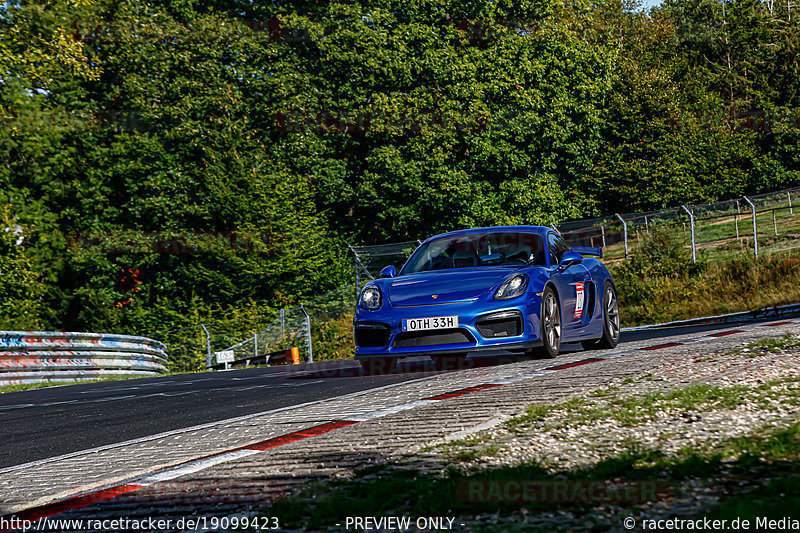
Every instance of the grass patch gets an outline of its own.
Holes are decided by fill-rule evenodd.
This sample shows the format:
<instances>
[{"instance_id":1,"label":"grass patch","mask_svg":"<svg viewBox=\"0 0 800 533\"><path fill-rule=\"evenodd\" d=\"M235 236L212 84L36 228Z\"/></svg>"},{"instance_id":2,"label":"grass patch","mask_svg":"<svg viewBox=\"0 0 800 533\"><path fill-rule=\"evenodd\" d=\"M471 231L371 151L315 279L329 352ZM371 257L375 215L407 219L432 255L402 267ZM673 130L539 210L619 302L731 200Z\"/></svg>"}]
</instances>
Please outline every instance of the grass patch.
<instances>
[{"instance_id":1,"label":"grass patch","mask_svg":"<svg viewBox=\"0 0 800 533\"><path fill-rule=\"evenodd\" d=\"M708 519L725 519L731 522L736 519L748 520L753 528L757 517L765 517L773 519L780 519L788 515L787 510L800 509L800 474L781 475L756 488L744 494L737 494L727 500L709 514ZM772 529L777 531L777 527Z\"/></svg>"},{"instance_id":2,"label":"grass patch","mask_svg":"<svg viewBox=\"0 0 800 533\"><path fill-rule=\"evenodd\" d=\"M53 386L68 385L73 383L61 382L50 382L46 383L38 383L26 384L14 385L0 386L0 394L10 392L14 392L28 390L51 387Z\"/></svg>"},{"instance_id":3,"label":"grass patch","mask_svg":"<svg viewBox=\"0 0 800 533\"><path fill-rule=\"evenodd\" d=\"M724 455L731 456L742 454L748 455L771 461L782 461L786 460L796 462L800 459L800 424L795 424L784 430L777 431L765 438L757 439L750 437L738 437L730 439L722 448Z\"/></svg>"},{"instance_id":4,"label":"grass patch","mask_svg":"<svg viewBox=\"0 0 800 533\"><path fill-rule=\"evenodd\" d=\"M455 456L456 459L466 462L473 461L482 457L486 457L495 456L500 451L500 447L494 443L490 445L463 450L458 451Z\"/></svg>"},{"instance_id":5,"label":"grass patch","mask_svg":"<svg viewBox=\"0 0 800 533\"><path fill-rule=\"evenodd\" d=\"M796 406L800 404L800 378L788 378L768 381L760 385L758 389L760 395L759 400L762 405L769 405L771 401L778 400L783 403Z\"/></svg>"},{"instance_id":6,"label":"grass patch","mask_svg":"<svg viewBox=\"0 0 800 533\"><path fill-rule=\"evenodd\" d=\"M753 399L752 389L743 386L721 387L704 384L697 384L678 390L667 392L655 392L641 395L627 396L616 395L618 388L600 389L582 397L574 397L560 404L531 404L524 413L507 421L506 425L510 430L521 431L526 427L545 420L554 410L565 411L567 416L561 417L552 425L546 425L547 430L573 425L584 425L603 420L614 420L625 426L634 426L646 421L655 419L658 413L674 410L683 410L732 409Z\"/></svg>"},{"instance_id":7,"label":"grass patch","mask_svg":"<svg viewBox=\"0 0 800 533\"><path fill-rule=\"evenodd\" d=\"M705 384L700 384L669 392L657 392L639 396L610 398L609 403L612 408L609 412L609 416L629 425L633 425L643 417L649 419L654 418L655 414L669 409L694 410L710 407L714 408L729 409L734 408L745 401L745 393L749 390L745 387L730 387L722 388Z\"/></svg>"},{"instance_id":8,"label":"grass patch","mask_svg":"<svg viewBox=\"0 0 800 533\"><path fill-rule=\"evenodd\" d=\"M710 519L747 519L754 525L756 517L765 517L780 519L788 515L787 510L800 509L800 470L797 463L800 458L800 425L796 424L786 429L776 432L764 438L758 439L743 437L732 439L726 444L726 455L741 454L737 464L741 465L748 462L758 465L756 469L766 481L746 493L734 494L709 514ZM761 464L757 461L767 461L767 466Z\"/></svg>"},{"instance_id":9,"label":"grass patch","mask_svg":"<svg viewBox=\"0 0 800 533\"><path fill-rule=\"evenodd\" d=\"M555 410L578 408L583 405L584 401L581 397L573 397L563 402L555 404L549 404L539 403L527 405L525 412L506 421L505 425L509 430L518 431L537 422L545 420L549 414Z\"/></svg>"},{"instance_id":10,"label":"grass patch","mask_svg":"<svg viewBox=\"0 0 800 533\"><path fill-rule=\"evenodd\" d=\"M173 375L180 375L194 373L192 372L167 372L169 373L160 374L156 376L122 376L101 378L83 381L63 381L65 382L54 381L39 383L24 384L16 385L0 386L0 394L4 393L21 391L62 386L72 386L115 381L124 381L134 379L141 379L157 377L163 377Z\"/></svg>"},{"instance_id":11,"label":"grass patch","mask_svg":"<svg viewBox=\"0 0 800 533\"><path fill-rule=\"evenodd\" d=\"M444 453L457 460L466 462L473 461L482 457L494 456L500 451L500 447L495 444L487 444L488 438L485 434L478 434L465 439L450 441L430 448L429 451L437 450Z\"/></svg>"},{"instance_id":12,"label":"grass patch","mask_svg":"<svg viewBox=\"0 0 800 533\"><path fill-rule=\"evenodd\" d=\"M745 345L742 349L737 351L737 353L749 352L750 357L778 353L800 347L800 338L794 337L791 333L786 333L783 337L777 338L767 338Z\"/></svg>"}]
</instances>

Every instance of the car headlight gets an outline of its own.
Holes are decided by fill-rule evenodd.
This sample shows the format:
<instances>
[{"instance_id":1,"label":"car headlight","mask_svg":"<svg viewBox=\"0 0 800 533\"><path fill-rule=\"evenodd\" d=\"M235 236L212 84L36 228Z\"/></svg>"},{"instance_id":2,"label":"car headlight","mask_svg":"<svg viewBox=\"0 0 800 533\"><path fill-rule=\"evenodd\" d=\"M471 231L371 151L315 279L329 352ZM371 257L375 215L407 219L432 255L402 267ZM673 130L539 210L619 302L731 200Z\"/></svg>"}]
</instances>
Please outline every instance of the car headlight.
<instances>
[{"instance_id":1,"label":"car headlight","mask_svg":"<svg viewBox=\"0 0 800 533\"><path fill-rule=\"evenodd\" d=\"M359 306L364 309L371 310L379 309L382 305L382 295L378 286L372 285L365 288L362 292L359 301Z\"/></svg>"},{"instance_id":2,"label":"car headlight","mask_svg":"<svg viewBox=\"0 0 800 533\"><path fill-rule=\"evenodd\" d=\"M494 299L499 300L505 300L520 296L525 293L528 283L528 276L524 274L516 274L505 281L500 285L494 294Z\"/></svg>"}]
</instances>

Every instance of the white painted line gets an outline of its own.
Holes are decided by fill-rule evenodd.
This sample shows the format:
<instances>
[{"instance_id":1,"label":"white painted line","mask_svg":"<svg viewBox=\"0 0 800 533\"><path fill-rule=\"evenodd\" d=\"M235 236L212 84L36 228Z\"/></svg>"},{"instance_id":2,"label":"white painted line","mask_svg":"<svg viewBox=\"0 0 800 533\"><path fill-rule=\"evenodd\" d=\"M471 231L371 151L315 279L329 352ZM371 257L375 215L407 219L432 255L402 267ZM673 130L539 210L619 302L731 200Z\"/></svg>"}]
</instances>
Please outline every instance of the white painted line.
<instances>
[{"instance_id":1,"label":"white painted line","mask_svg":"<svg viewBox=\"0 0 800 533\"><path fill-rule=\"evenodd\" d=\"M438 400L426 400L417 400L385 408L380 409L359 415L342 417L343 419L360 422L382 417L420 406L437 402Z\"/></svg>"},{"instance_id":2,"label":"white painted line","mask_svg":"<svg viewBox=\"0 0 800 533\"><path fill-rule=\"evenodd\" d=\"M464 429L446 436L438 442L450 442L466 438L470 435L493 427L511 418L511 415L503 415L491 419L487 421L467 429ZM430 443L419 444L418 447L429 446Z\"/></svg>"},{"instance_id":3,"label":"white painted line","mask_svg":"<svg viewBox=\"0 0 800 533\"><path fill-rule=\"evenodd\" d=\"M0 406L0 411L36 407L48 407L69 404L90 404L103 403L131 399L140 399L154 397L175 397L212 392L227 391L239 391L248 390L256 388L274 388L281 387L294 388L322 382L324 380L316 380L291 383L267 384L237 387L220 387L211 389L193 390L188 390L172 392L163 392L135 395L116 396L90 399L77 399L37 404L19 404Z\"/></svg>"},{"instance_id":4,"label":"white painted line","mask_svg":"<svg viewBox=\"0 0 800 533\"><path fill-rule=\"evenodd\" d=\"M557 370L539 370L533 372L511 377L506 378L494 381L489 383L491 385L504 385L516 382L533 378L546 374L558 372Z\"/></svg>"},{"instance_id":5,"label":"white painted line","mask_svg":"<svg viewBox=\"0 0 800 533\"><path fill-rule=\"evenodd\" d=\"M626 351L614 353L601 355L596 356L599 358L606 359L611 359L634 354L634 353L638 353L639 350L630 350Z\"/></svg>"},{"instance_id":6,"label":"white painted line","mask_svg":"<svg viewBox=\"0 0 800 533\"><path fill-rule=\"evenodd\" d=\"M258 450L241 449L227 452L212 456L190 461L149 474L128 480L123 484L151 485L158 482L171 480L186 475L198 472L216 465L263 452ZM120 485L120 483L116 483L112 486Z\"/></svg>"}]
</instances>

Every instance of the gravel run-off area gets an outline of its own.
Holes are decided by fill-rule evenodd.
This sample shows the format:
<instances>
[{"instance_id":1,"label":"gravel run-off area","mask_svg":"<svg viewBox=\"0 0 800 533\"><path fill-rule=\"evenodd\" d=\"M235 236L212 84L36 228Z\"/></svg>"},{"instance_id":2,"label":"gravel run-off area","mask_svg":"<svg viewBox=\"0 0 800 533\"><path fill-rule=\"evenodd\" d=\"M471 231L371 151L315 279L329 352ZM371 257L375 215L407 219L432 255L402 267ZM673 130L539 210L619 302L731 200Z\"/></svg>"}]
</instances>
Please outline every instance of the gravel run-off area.
<instances>
[{"instance_id":1,"label":"gravel run-off area","mask_svg":"<svg viewBox=\"0 0 800 533\"><path fill-rule=\"evenodd\" d=\"M762 475L773 464L785 474L797 476L797 457L780 457L790 465L789 471L765 451L762 457L758 441L798 424L800 417L800 333L795 331L754 343L747 343L723 353L705 353L701 350L687 350L641 376L621 378L600 389L550 405L535 405L522 415L463 440L444 443L424 449L412 459L414 465L426 464L429 472L443 472L450 468L480 478L480 473L534 464L550 473L549 493L536 484L530 486L531 506L521 504L508 510L466 517L467 529L474 530L642 530L643 521L680 517L703 518L733 497L744 498L771 479ZM635 470L683 461L696 456L719 467L712 472L682 475L675 479L665 468L656 496L645 501L614 501L607 488L637 477ZM554 481L580 479L583 472L591 479L601 479L606 490L594 501L584 485L566 484L561 493L552 493ZM520 484L506 494L502 485L480 485L475 497L503 502L503 497L519 498ZM630 460L630 474L603 480L603 463ZM737 465L746 451L751 457L751 473ZM634 528L622 527L625 519L633 519Z\"/></svg>"}]
</instances>

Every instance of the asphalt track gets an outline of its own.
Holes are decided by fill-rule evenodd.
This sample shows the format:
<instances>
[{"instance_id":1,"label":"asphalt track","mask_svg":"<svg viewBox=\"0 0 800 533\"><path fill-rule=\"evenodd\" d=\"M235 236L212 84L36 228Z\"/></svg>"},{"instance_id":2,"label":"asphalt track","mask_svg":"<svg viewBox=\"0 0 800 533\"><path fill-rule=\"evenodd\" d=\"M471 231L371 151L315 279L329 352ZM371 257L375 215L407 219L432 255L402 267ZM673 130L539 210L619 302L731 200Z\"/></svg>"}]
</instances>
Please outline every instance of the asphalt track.
<instances>
[{"instance_id":1,"label":"asphalt track","mask_svg":"<svg viewBox=\"0 0 800 533\"><path fill-rule=\"evenodd\" d=\"M403 361L394 374L386 376L365 376L356 361L339 361L289 367L267 367L56 387L0 394L0 468L16 465L182 428L329 398L429 376L434 372L431 361L423 357ZM674 336L731 328L731 324L709 324L622 333L622 342L667 339ZM498 355L473 358L476 366L491 366L506 363L511 359ZM766 318L738 323L744 325L775 320ZM578 344L564 346L562 351L578 351Z\"/></svg>"}]
</instances>

